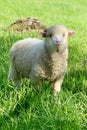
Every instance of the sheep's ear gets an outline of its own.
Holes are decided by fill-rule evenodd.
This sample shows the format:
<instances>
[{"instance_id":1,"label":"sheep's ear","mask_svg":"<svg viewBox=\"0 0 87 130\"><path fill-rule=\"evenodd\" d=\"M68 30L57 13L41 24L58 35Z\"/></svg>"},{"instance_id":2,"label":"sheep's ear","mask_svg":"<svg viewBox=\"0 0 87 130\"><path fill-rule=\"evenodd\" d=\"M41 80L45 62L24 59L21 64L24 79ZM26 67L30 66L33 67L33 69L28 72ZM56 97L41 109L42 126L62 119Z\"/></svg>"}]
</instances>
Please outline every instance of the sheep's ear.
<instances>
[{"instance_id":1,"label":"sheep's ear","mask_svg":"<svg viewBox=\"0 0 87 130\"><path fill-rule=\"evenodd\" d=\"M39 33L40 36L45 37L46 37L47 29L44 30L40 32Z\"/></svg>"},{"instance_id":2,"label":"sheep's ear","mask_svg":"<svg viewBox=\"0 0 87 130\"><path fill-rule=\"evenodd\" d=\"M74 31L68 31L68 36L72 36L76 34L76 32Z\"/></svg>"}]
</instances>

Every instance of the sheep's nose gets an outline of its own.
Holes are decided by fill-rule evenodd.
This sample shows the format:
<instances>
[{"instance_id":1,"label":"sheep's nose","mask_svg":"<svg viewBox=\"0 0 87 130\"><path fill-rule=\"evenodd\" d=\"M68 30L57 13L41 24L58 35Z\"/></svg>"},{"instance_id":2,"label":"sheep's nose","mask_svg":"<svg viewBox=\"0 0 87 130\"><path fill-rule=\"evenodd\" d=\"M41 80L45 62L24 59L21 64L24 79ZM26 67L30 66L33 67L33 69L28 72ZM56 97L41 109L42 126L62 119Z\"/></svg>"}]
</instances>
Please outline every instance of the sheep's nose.
<instances>
[{"instance_id":1,"label":"sheep's nose","mask_svg":"<svg viewBox=\"0 0 87 130\"><path fill-rule=\"evenodd\" d=\"M55 44L58 45L60 45L62 43L62 39L61 36L56 35L54 39L55 40Z\"/></svg>"},{"instance_id":2,"label":"sheep's nose","mask_svg":"<svg viewBox=\"0 0 87 130\"><path fill-rule=\"evenodd\" d=\"M56 44L59 45L61 44L61 39L56 39Z\"/></svg>"},{"instance_id":3,"label":"sheep's nose","mask_svg":"<svg viewBox=\"0 0 87 130\"><path fill-rule=\"evenodd\" d=\"M61 41L57 39L56 42L56 44L59 44Z\"/></svg>"}]
</instances>

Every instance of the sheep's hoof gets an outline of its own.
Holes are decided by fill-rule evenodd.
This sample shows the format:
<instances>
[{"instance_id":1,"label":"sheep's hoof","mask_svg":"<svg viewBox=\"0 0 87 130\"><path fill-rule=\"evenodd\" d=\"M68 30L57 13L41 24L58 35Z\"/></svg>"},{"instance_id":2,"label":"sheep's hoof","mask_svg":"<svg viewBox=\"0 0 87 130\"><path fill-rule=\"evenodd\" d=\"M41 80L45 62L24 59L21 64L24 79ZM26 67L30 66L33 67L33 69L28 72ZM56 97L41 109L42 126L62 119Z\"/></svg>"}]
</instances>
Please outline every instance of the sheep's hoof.
<instances>
[{"instance_id":1,"label":"sheep's hoof","mask_svg":"<svg viewBox=\"0 0 87 130\"><path fill-rule=\"evenodd\" d=\"M58 105L61 105L60 97L60 93L55 91L54 90L54 95L57 100Z\"/></svg>"}]
</instances>

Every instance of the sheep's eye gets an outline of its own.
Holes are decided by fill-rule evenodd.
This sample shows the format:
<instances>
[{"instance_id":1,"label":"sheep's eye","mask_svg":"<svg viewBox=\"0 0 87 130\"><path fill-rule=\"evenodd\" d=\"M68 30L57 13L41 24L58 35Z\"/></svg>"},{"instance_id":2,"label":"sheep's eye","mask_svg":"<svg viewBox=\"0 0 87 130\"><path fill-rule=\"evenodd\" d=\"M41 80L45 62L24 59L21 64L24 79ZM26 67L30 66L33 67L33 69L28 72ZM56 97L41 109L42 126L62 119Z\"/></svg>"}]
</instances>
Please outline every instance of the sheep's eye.
<instances>
[{"instance_id":1,"label":"sheep's eye","mask_svg":"<svg viewBox=\"0 0 87 130\"><path fill-rule=\"evenodd\" d=\"M52 34L50 34L49 37L52 37Z\"/></svg>"},{"instance_id":2,"label":"sheep's eye","mask_svg":"<svg viewBox=\"0 0 87 130\"><path fill-rule=\"evenodd\" d=\"M63 34L63 37L65 37L65 34Z\"/></svg>"}]
</instances>

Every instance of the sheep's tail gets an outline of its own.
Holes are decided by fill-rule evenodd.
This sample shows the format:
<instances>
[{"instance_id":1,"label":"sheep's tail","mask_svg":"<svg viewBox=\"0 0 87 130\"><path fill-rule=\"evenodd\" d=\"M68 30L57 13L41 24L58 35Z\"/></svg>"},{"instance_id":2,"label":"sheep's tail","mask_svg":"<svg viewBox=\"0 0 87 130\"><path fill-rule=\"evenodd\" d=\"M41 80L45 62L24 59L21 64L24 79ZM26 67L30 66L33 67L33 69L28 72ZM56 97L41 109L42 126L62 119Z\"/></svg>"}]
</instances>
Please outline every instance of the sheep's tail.
<instances>
[{"instance_id":1,"label":"sheep's tail","mask_svg":"<svg viewBox=\"0 0 87 130\"><path fill-rule=\"evenodd\" d=\"M10 66L7 79L8 79L9 82L12 78L11 69L11 64Z\"/></svg>"},{"instance_id":2,"label":"sheep's tail","mask_svg":"<svg viewBox=\"0 0 87 130\"><path fill-rule=\"evenodd\" d=\"M15 71L14 64L13 66L13 61L15 58L12 54L11 57L11 61L9 70L8 75L8 81L12 80L16 72ZM14 74L14 72L15 72L15 73Z\"/></svg>"}]
</instances>

